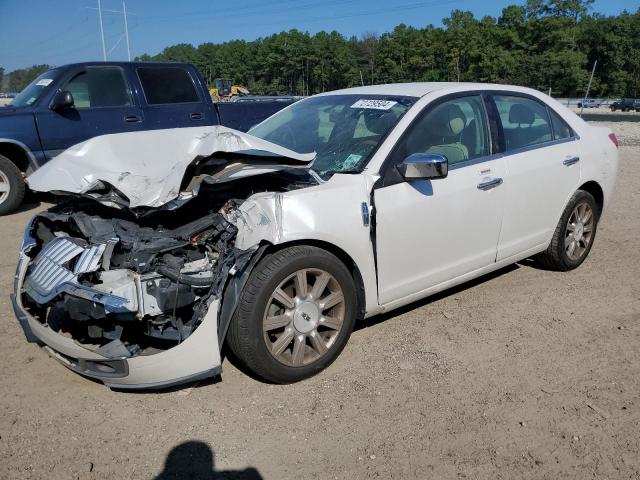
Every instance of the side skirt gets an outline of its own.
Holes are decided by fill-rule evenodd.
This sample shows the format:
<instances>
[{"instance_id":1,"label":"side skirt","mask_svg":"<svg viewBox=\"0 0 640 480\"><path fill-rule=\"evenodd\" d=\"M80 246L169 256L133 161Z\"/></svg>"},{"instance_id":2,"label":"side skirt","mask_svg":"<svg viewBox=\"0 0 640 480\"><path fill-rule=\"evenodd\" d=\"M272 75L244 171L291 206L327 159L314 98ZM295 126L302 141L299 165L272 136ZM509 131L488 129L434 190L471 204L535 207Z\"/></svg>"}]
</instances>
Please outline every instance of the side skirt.
<instances>
[{"instance_id":1,"label":"side skirt","mask_svg":"<svg viewBox=\"0 0 640 480\"><path fill-rule=\"evenodd\" d=\"M487 266L457 277L408 296L382 305L380 312L371 312L367 317L383 312L387 312L404 306L432 295L461 284L504 267L530 257L545 250L549 243L543 243L518 254L506 258Z\"/></svg>"}]
</instances>

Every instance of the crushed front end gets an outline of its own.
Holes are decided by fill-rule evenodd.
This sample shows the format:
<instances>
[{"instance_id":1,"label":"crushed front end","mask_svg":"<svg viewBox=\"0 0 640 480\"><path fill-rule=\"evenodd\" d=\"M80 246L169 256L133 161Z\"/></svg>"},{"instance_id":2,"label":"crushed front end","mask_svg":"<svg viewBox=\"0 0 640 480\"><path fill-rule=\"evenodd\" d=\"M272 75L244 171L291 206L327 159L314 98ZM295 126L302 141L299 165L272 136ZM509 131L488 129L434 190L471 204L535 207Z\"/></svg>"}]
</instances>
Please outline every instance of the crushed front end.
<instances>
[{"instance_id":1,"label":"crushed front end","mask_svg":"<svg viewBox=\"0 0 640 480\"><path fill-rule=\"evenodd\" d=\"M222 292L229 277L245 267L253 252L237 250L234 245L237 228L225 218L233 205L223 205L219 210L206 213L184 208L177 212L163 212L139 220L127 212L105 207L93 201L77 199L37 215L27 227L16 273L13 306L28 340L44 344L51 355L73 370L117 388L157 388L219 374L221 364L219 343L218 318Z\"/></svg>"},{"instance_id":2,"label":"crushed front end","mask_svg":"<svg viewBox=\"0 0 640 480\"><path fill-rule=\"evenodd\" d=\"M305 167L316 154L301 154L244 133L219 126L133 132L99 136L69 148L27 178L32 190L60 194L62 203L34 217L26 229L18 264L12 303L28 340L44 345L50 354L72 370L116 388L159 388L216 375L221 372L221 347L243 286L252 268L266 247L264 237L278 238L278 216L274 212L281 192L317 185L319 178ZM265 212L249 199L254 195L266 197L269 212Z\"/></svg>"}]
</instances>

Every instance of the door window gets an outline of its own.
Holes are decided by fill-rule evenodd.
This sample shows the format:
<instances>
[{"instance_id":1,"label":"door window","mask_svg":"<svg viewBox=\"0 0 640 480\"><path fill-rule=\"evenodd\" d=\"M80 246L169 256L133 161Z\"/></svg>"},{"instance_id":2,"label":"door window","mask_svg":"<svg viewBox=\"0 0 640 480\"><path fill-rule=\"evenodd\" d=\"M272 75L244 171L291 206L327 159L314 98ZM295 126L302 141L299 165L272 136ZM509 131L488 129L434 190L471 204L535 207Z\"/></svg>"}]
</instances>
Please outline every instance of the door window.
<instances>
[{"instance_id":1,"label":"door window","mask_svg":"<svg viewBox=\"0 0 640 480\"><path fill-rule=\"evenodd\" d=\"M488 155L489 151L487 130L482 99L479 95L472 95L449 100L428 109L424 115L411 127L409 132L400 142L394 154L397 163L401 162L408 156L415 153L437 154L445 156L450 164L454 164Z\"/></svg>"},{"instance_id":2,"label":"door window","mask_svg":"<svg viewBox=\"0 0 640 480\"><path fill-rule=\"evenodd\" d=\"M65 88L73 95L75 107L79 109L89 108L131 106L132 104L131 94L121 69L117 67L99 67L95 68L90 68L78 74L69 81Z\"/></svg>"},{"instance_id":3,"label":"door window","mask_svg":"<svg viewBox=\"0 0 640 480\"><path fill-rule=\"evenodd\" d=\"M558 114L551 110L549 111L553 130L554 140L558 140L572 137L573 133L570 127L562 120Z\"/></svg>"},{"instance_id":4,"label":"door window","mask_svg":"<svg viewBox=\"0 0 640 480\"><path fill-rule=\"evenodd\" d=\"M493 97L497 108L503 129L507 151L544 143L552 140L552 131L548 111L545 105L537 101L525 97L515 96L496 95Z\"/></svg>"},{"instance_id":5,"label":"door window","mask_svg":"<svg viewBox=\"0 0 640 480\"><path fill-rule=\"evenodd\" d=\"M146 100L149 105L160 104L185 103L191 103L199 101L196 89L188 73L183 68L169 67L142 67L137 69L138 75L143 88Z\"/></svg>"}]
</instances>

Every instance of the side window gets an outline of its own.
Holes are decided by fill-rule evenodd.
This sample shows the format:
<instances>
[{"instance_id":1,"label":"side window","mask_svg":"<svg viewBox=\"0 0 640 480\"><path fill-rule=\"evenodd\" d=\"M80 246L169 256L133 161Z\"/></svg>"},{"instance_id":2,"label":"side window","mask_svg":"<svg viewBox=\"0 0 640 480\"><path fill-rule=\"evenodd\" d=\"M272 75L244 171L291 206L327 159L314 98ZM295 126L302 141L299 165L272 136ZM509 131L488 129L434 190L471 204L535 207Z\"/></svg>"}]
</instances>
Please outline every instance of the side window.
<instances>
[{"instance_id":1,"label":"side window","mask_svg":"<svg viewBox=\"0 0 640 480\"><path fill-rule=\"evenodd\" d=\"M550 121L546 106L539 102L525 97L514 96L494 95L494 101L498 110L504 133L507 151L552 141L552 133Z\"/></svg>"},{"instance_id":2,"label":"side window","mask_svg":"<svg viewBox=\"0 0 640 480\"><path fill-rule=\"evenodd\" d=\"M142 67L137 69L138 75L143 88L146 100L149 105L160 104L187 103L198 102L199 100L195 87L189 75L184 69L175 67Z\"/></svg>"},{"instance_id":3,"label":"side window","mask_svg":"<svg viewBox=\"0 0 640 480\"><path fill-rule=\"evenodd\" d=\"M571 129L559 115L552 110L549 110L551 121L553 128L553 134L554 140L558 140L568 138L574 135Z\"/></svg>"},{"instance_id":4,"label":"side window","mask_svg":"<svg viewBox=\"0 0 640 480\"><path fill-rule=\"evenodd\" d=\"M424 153L445 155L451 165L484 156L489 153L487 129L482 101L480 95L474 95L446 101L432 108L427 107L426 113L413 125L408 133L400 142L394 154L396 162L400 162L409 155L415 153Z\"/></svg>"},{"instance_id":5,"label":"side window","mask_svg":"<svg viewBox=\"0 0 640 480\"><path fill-rule=\"evenodd\" d=\"M131 94L121 69L117 67L91 67L72 78L68 83L65 88L73 95L75 107L79 109L103 107L113 107L128 106L132 105Z\"/></svg>"}]
</instances>

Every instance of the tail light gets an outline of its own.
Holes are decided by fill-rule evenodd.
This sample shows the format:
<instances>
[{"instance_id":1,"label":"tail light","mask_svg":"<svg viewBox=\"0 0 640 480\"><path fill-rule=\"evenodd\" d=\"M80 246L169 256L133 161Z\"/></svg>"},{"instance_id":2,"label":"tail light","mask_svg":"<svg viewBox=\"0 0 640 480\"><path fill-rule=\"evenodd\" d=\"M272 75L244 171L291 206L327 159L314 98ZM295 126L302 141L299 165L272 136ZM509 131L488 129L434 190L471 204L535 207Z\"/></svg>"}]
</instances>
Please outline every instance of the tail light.
<instances>
[{"instance_id":1,"label":"tail light","mask_svg":"<svg viewBox=\"0 0 640 480\"><path fill-rule=\"evenodd\" d=\"M607 136L609 136L609 138L616 147L616 149L619 145L618 139L614 133L611 133Z\"/></svg>"}]
</instances>

